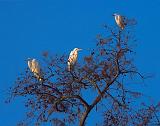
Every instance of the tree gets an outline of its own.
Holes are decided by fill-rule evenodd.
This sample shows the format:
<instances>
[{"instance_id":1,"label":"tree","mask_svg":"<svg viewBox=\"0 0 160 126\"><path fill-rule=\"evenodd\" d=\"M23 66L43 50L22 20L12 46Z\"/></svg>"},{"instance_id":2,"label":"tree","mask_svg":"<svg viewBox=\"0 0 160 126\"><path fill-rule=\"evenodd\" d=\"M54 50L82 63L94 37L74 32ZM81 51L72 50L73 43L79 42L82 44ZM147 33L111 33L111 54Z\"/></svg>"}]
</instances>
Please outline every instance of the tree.
<instances>
[{"instance_id":1,"label":"tree","mask_svg":"<svg viewBox=\"0 0 160 126\"><path fill-rule=\"evenodd\" d=\"M27 120L32 120L33 125L39 125L44 122L51 122L52 124L60 126L65 125L75 125L83 126L87 124L87 120L91 111L95 113L101 112L102 117L100 117L104 126L126 126L135 125L139 126L148 125L160 125L159 114L160 104L148 106L142 102L138 98L143 96L142 93L131 90L129 82L134 84L134 80L144 80L145 78L137 69L133 62L135 40L132 29L134 27L134 23L128 22L125 29L121 30L117 27L111 27L107 25L104 26L105 30L104 35L98 35L96 41L96 45L94 49L90 49L90 54L84 57L82 62L76 63L72 71L67 71L67 65L68 55L54 55L47 52L44 52L42 56L43 62L43 81L39 81L33 75L27 67L25 72L18 77L15 85L11 90L11 98L19 96L26 97L26 101L25 106L28 107ZM27 124L26 120L18 124L23 125Z\"/></svg>"}]
</instances>

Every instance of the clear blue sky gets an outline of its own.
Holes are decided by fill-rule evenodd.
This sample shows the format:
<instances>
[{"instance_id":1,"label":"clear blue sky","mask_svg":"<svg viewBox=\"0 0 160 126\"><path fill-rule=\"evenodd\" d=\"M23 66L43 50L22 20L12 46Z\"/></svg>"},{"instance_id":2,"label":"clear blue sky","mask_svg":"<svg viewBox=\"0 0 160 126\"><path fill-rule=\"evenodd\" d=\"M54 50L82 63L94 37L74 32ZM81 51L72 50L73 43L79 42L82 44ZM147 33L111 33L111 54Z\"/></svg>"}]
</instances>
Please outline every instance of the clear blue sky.
<instances>
[{"instance_id":1,"label":"clear blue sky","mask_svg":"<svg viewBox=\"0 0 160 126\"><path fill-rule=\"evenodd\" d=\"M155 77L144 82L148 86L143 86L145 95L146 94L153 97L156 101L160 101L160 95L159 91L160 87L160 31L160 24L159 26L160 18L160 1L158 0L94 0L21 0L0 0L0 126L14 126L19 120L24 119L25 108L23 107L24 99L18 99L10 104L5 104L4 100L6 96L5 90L11 86L16 78L27 66L24 60L28 57L33 57L37 58L40 57L42 51L48 50L53 53L68 53L73 47L89 48L94 44L94 40L97 34L103 31L102 24L106 23L111 25L115 24L112 14L116 12L131 17L135 17L138 22L136 29L136 34L138 41L137 53L135 59L135 61L140 71L147 73L154 73ZM85 55L84 51L81 55ZM94 124L91 121L90 124Z\"/></svg>"}]
</instances>

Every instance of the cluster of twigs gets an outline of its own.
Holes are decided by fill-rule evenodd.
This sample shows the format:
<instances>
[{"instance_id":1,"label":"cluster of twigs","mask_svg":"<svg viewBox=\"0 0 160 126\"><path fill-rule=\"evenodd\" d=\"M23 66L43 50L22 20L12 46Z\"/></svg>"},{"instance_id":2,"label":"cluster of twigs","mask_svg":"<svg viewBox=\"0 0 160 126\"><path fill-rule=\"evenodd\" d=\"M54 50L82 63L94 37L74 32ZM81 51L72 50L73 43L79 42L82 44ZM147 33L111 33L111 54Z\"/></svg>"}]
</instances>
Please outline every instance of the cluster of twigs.
<instances>
[{"instance_id":1,"label":"cluster of twigs","mask_svg":"<svg viewBox=\"0 0 160 126\"><path fill-rule=\"evenodd\" d=\"M66 65L68 56L64 55L63 56L53 55L46 52L43 53L43 60L46 67L43 68L44 81L39 82L27 68L26 72L18 77L15 85L12 90L12 96L14 97L21 96L26 97L27 101L25 105L31 109L27 114L27 118L33 120L38 125L44 122L49 121L57 125L74 125L79 122L79 126L84 126L86 122L88 116L91 111L95 111L95 114L98 110L102 110L102 117L104 121L104 125L109 126L116 126L137 125L141 126L153 123L160 124L158 115L157 114L160 105L147 107L139 105L140 109L136 109L132 100L137 98L141 96L141 93L132 91L129 90L127 84L128 80L132 80L133 76L137 79L144 79L144 76L139 73L134 65L133 58L134 50L133 52L134 47L133 44L135 40L133 35L129 28L124 30L115 29L105 25L105 29L106 31L105 36L99 35L97 38L96 47L93 49L91 49L90 55L84 57L84 61L81 63L75 65L74 70L69 72ZM23 122L18 125L22 125L25 123Z\"/></svg>"}]
</instances>

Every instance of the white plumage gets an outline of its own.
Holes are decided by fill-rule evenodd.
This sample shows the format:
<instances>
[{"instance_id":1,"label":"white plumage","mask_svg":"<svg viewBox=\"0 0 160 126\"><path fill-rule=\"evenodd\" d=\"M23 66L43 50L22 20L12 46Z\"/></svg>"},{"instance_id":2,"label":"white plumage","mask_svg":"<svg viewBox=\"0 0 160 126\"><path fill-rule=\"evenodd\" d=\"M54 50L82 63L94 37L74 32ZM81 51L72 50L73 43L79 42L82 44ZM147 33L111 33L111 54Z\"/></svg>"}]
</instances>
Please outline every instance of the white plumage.
<instances>
[{"instance_id":1,"label":"white plumage","mask_svg":"<svg viewBox=\"0 0 160 126\"><path fill-rule=\"evenodd\" d=\"M125 24L124 17L118 14L113 14L113 15L115 18L115 20L118 26L123 30L125 28Z\"/></svg>"},{"instance_id":2,"label":"white plumage","mask_svg":"<svg viewBox=\"0 0 160 126\"><path fill-rule=\"evenodd\" d=\"M38 62L38 61L35 60L37 59L28 59L28 66L31 71L34 75L39 81L42 81L42 77L41 74L42 76L40 66Z\"/></svg>"},{"instance_id":3,"label":"white plumage","mask_svg":"<svg viewBox=\"0 0 160 126\"><path fill-rule=\"evenodd\" d=\"M70 52L70 54L68 60L68 71L71 71L71 68L72 70L77 60L78 55L78 51L82 50L83 49L75 48L74 49L74 50Z\"/></svg>"}]
</instances>

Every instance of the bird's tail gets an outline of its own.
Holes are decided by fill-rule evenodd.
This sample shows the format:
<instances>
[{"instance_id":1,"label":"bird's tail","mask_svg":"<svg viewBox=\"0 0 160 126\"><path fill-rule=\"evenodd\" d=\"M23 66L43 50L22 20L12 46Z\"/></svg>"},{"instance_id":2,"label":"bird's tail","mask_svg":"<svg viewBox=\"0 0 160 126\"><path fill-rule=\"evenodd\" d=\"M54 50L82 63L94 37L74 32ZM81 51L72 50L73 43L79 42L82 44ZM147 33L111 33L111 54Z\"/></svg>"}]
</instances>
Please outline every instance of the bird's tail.
<instances>
[{"instance_id":1,"label":"bird's tail","mask_svg":"<svg viewBox=\"0 0 160 126\"><path fill-rule=\"evenodd\" d=\"M125 27L125 25L122 25L121 28L123 31Z\"/></svg>"},{"instance_id":2,"label":"bird's tail","mask_svg":"<svg viewBox=\"0 0 160 126\"><path fill-rule=\"evenodd\" d=\"M74 65L72 63L68 62L68 70L69 72L73 70L74 69Z\"/></svg>"},{"instance_id":3,"label":"bird's tail","mask_svg":"<svg viewBox=\"0 0 160 126\"><path fill-rule=\"evenodd\" d=\"M43 80L42 78L38 78L38 79L41 83Z\"/></svg>"},{"instance_id":4,"label":"bird's tail","mask_svg":"<svg viewBox=\"0 0 160 126\"><path fill-rule=\"evenodd\" d=\"M71 65L72 64L68 63L68 70L70 73L71 69Z\"/></svg>"},{"instance_id":5,"label":"bird's tail","mask_svg":"<svg viewBox=\"0 0 160 126\"><path fill-rule=\"evenodd\" d=\"M43 81L43 80L42 76L36 73L34 74L37 79L41 82Z\"/></svg>"}]
</instances>

